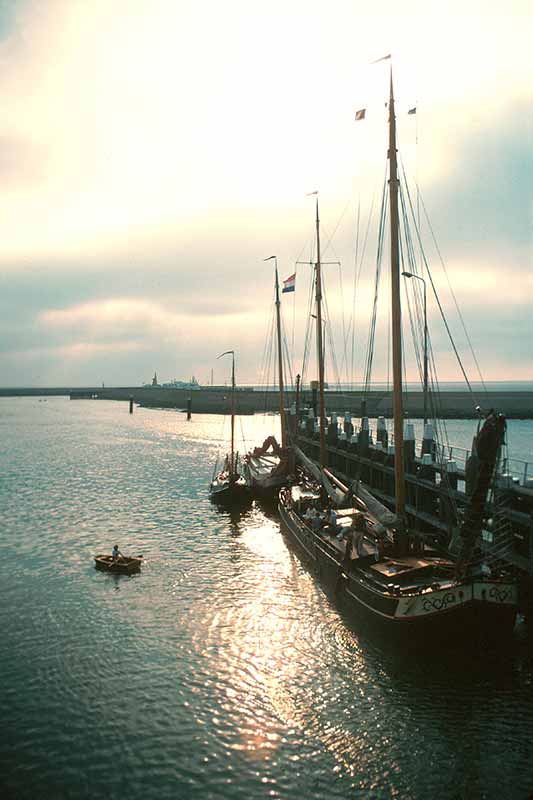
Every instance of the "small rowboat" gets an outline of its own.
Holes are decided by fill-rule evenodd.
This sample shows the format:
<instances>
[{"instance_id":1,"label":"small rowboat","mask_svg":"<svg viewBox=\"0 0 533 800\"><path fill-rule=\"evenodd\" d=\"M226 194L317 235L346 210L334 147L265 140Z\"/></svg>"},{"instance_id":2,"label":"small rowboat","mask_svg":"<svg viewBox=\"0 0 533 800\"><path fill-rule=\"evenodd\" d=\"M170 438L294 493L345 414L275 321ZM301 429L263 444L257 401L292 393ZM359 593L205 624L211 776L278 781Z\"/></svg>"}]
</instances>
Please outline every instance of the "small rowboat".
<instances>
[{"instance_id":1,"label":"small rowboat","mask_svg":"<svg viewBox=\"0 0 533 800\"><path fill-rule=\"evenodd\" d=\"M140 571L142 560L142 558L128 557L119 557L118 559L114 559L112 555L102 555L95 555L95 568L104 571L125 574L131 574Z\"/></svg>"}]
</instances>

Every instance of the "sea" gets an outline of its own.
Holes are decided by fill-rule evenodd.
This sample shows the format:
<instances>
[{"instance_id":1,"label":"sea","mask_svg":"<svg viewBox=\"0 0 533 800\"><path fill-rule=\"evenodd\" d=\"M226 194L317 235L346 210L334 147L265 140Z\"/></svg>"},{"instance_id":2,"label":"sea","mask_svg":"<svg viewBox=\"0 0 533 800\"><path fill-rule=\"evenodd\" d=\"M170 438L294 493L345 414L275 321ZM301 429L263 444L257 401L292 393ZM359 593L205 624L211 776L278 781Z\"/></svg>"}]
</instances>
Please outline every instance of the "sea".
<instances>
[{"instance_id":1,"label":"sea","mask_svg":"<svg viewBox=\"0 0 533 800\"><path fill-rule=\"evenodd\" d=\"M240 512L220 511L209 502L207 489L217 457L227 448L229 421L217 415L196 415L189 422L181 411L133 409L120 402L29 397L0 399L0 497L2 545L0 597L1 651L0 797L9 800L102 798L135 800L347 798L468 800L533 798L533 648L522 621L511 640L495 650L427 652L389 641L344 615L326 595L281 534L276 510L254 503ZM115 543L127 554L144 556L142 572L134 576L107 575L94 570L94 554L110 552ZM277 429L276 416L240 417L236 425L238 448L254 446ZM509 423L509 438L525 460L533 461L533 420ZM454 420L450 439L468 449L475 422Z\"/></svg>"}]
</instances>

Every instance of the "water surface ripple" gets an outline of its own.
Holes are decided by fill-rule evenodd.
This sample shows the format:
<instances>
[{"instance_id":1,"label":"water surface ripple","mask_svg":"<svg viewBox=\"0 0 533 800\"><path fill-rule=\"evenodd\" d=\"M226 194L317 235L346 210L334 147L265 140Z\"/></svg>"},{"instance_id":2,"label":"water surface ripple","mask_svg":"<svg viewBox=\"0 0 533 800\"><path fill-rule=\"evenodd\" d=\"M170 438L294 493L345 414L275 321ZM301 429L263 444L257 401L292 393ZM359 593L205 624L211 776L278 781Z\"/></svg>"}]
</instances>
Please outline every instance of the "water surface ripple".
<instances>
[{"instance_id":1,"label":"water surface ripple","mask_svg":"<svg viewBox=\"0 0 533 800\"><path fill-rule=\"evenodd\" d=\"M122 403L28 398L0 401L2 545L1 663L3 724L0 735L2 797L11 798L267 798L526 798L533 789L533 661L527 642L518 636L506 652L417 657L407 649L402 652L345 618L329 601L283 539L274 513L255 504L238 515L218 511L209 504L205 490L224 434L220 417L198 416L189 423L178 412L138 410L130 416ZM93 554L110 550L115 541L125 551L144 554L145 565L139 576L109 576L93 570ZM249 445L258 443L272 430L274 418L255 417L242 420Z\"/></svg>"}]
</instances>

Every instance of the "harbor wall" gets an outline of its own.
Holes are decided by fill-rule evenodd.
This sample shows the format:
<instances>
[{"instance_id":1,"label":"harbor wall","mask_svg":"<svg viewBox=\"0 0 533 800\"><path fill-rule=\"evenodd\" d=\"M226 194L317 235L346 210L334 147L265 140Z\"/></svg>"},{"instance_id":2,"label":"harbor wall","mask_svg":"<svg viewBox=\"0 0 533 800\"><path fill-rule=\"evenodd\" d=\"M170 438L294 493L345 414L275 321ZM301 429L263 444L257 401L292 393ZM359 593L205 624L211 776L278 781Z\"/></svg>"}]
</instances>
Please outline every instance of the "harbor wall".
<instances>
[{"instance_id":1,"label":"harbor wall","mask_svg":"<svg viewBox=\"0 0 533 800\"><path fill-rule=\"evenodd\" d=\"M69 392L71 399L88 398L114 400L131 400L145 407L171 408L186 410L190 399L192 413L225 413L229 411L230 397L230 388L213 387L196 390L152 387L125 387L121 388L76 389ZM477 417L476 405L480 405L484 411L494 409L510 418L533 419L533 393L525 391L493 391L474 397L467 391L450 391L439 394L439 417L467 419ZM267 392L249 389L237 389L236 394L236 411L240 414L275 412L279 409L279 393L275 391ZM361 391L345 391L341 392L327 391L324 396L327 411L341 413L347 411L361 417L363 395ZM366 394L366 417L392 416L392 397L389 391L373 391ZM423 417L423 392L409 392L404 395L405 414L413 418ZM301 404L309 404L312 400L310 390L301 394ZM286 392L286 406L295 402L295 392Z\"/></svg>"},{"instance_id":2,"label":"harbor wall","mask_svg":"<svg viewBox=\"0 0 533 800\"><path fill-rule=\"evenodd\" d=\"M72 399L98 399L124 401L133 399L134 403L147 407L170 408L186 411L190 398L192 413L212 413L221 414L229 411L230 396L229 387L205 387L195 390L146 386L142 387L87 387L79 388L59 387L31 388L0 388L0 397L43 396L68 396ZM444 391L439 396L439 416L446 418L469 419L478 417L475 408L479 404L485 412L492 408L510 418L533 419L533 391L508 391L498 390L472 396L468 391ZM279 408L279 394L275 391L267 392L245 388L236 390L236 413L245 414L276 412ZM327 412L343 413L347 411L361 417L363 395L361 391L326 391L325 398ZM366 417L392 416L392 397L389 391L370 391L366 397ZM404 394L404 405L406 414L413 418L423 417L423 393L411 391ZM307 390L301 393L301 406L312 403L311 392ZM288 391L286 395L286 406L291 405L295 400L295 393Z\"/></svg>"}]
</instances>

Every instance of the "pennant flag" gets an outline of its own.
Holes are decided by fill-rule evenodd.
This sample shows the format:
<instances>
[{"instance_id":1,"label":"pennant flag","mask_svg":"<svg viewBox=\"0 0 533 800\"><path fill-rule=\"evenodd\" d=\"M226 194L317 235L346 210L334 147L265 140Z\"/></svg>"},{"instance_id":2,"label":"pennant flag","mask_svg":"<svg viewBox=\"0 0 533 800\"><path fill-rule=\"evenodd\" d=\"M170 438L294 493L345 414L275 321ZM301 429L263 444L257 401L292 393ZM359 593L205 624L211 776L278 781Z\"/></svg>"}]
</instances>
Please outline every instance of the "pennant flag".
<instances>
[{"instance_id":1,"label":"pennant flag","mask_svg":"<svg viewBox=\"0 0 533 800\"><path fill-rule=\"evenodd\" d=\"M283 281L283 286L282 293L289 292L294 292L295 290L295 283L296 273L291 276Z\"/></svg>"},{"instance_id":2,"label":"pennant flag","mask_svg":"<svg viewBox=\"0 0 533 800\"><path fill-rule=\"evenodd\" d=\"M369 63L374 64L390 59L391 58L391 54L389 54L376 60L372 62Z\"/></svg>"},{"instance_id":3,"label":"pennant flag","mask_svg":"<svg viewBox=\"0 0 533 800\"><path fill-rule=\"evenodd\" d=\"M408 113L409 115L414 114L416 114L418 108L414 107L410 109L409 108Z\"/></svg>"},{"instance_id":4,"label":"pennant flag","mask_svg":"<svg viewBox=\"0 0 533 800\"><path fill-rule=\"evenodd\" d=\"M366 109L362 109L355 112L355 119L356 121L363 120L365 117Z\"/></svg>"}]
</instances>

